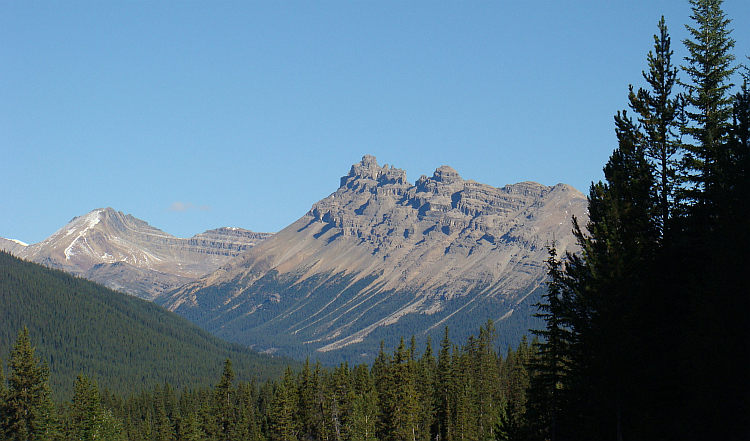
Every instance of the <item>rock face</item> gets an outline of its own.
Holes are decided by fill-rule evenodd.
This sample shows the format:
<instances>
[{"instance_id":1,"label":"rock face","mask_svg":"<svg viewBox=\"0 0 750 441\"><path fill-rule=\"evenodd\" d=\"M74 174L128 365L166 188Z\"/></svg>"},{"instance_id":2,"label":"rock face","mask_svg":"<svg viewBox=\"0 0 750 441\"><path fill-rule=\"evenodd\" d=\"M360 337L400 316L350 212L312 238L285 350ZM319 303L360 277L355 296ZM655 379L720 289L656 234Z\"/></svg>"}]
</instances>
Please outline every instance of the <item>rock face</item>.
<instances>
[{"instance_id":1,"label":"rock face","mask_svg":"<svg viewBox=\"0 0 750 441\"><path fill-rule=\"evenodd\" d=\"M19 252L29 245L17 240L7 239L0 237L0 250L4 251L8 253L13 254Z\"/></svg>"},{"instance_id":2,"label":"rock face","mask_svg":"<svg viewBox=\"0 0 750 441\"><path fill-rule=\"evenodd\" d=\"M207 231L187 239L174 237L132 216L107 208L95 210L83 216L77 217L44 241L35 244L9 250L16 256L85 277L115 289L149 299L162 292L173 289L198 277L213 271L232 258L245 251L270 235L236 228L223 228Z\"/></svg>"},{"instance_id":3,"label":"rock face","mask_svg":"<svg viewBox=\"0 0 750 441\"><path fill-rule=\"evenodd\" d=\"M499 188L462 179L452 167L439 167L431 177L421 176L413 186L407 182L404 170L378 165L375 158L367 155L341 179L339 190L314 205L301 219L215 271L155 300L219 336L265 350L278 349L297 356L316 351L316 357L336 352L344 359L360 356L373 357L381 340L414 334L421 338L435 333L441 338L445 326L450 326L452 335L475 332L488 319L496 320L501 332L508 336L528 332L529 314L523 310L538 300L545 275L546 244L556 241L559 253L574 247L570 217L585 218L586 197L565 183L550 187L528 181Z\"/></svg>"}]
</instances>

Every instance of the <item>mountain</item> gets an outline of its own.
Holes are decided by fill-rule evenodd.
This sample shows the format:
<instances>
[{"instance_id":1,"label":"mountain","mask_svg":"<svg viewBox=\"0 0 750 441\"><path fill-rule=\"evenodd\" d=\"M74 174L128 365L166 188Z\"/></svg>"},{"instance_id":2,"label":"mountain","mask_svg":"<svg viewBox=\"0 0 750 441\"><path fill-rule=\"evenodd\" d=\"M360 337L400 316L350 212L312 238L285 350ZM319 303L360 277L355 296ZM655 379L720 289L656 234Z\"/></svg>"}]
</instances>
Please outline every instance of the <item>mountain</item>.
<instances>
[{"instance_id":1,"label":"mountain","mask_svg":"<svg viewBox=\"0 0 750 441\"><path fill-rule=\"evenodd\" d=\"M95 210L83 216L75 218L47 239L36 244L25 246L7 240L0 245L18 257L72 273L103 284L108 287L149 299L160 293L174 288L213 271L224 263L268 237L271 233L258 233L237 228L221 228L207 231L187 239L174 237L130 215L126 215L111 208Z\"/></svg>"},{"instance_id":2,"label":"mountain","mask_svg":"<svg viewBox=\"0 0 750 441\"><path fill-rule=\"evenodd\" d=\"M392 345L399 336L440 336L448 325L454 338L462 339L490 319L495 320L505 344L513 342L532 325L531 311L544 287L546 246L555 240L560 253L573 248L575 240L571 233L571 216L586 218L586 196L565 183L550 187L528 181L499 188L462 179L452 167L442 166L431 177L423 176L410 185L403 170L378 164L375 158L367 155L342 178L338 190L316 204L299 220L206 276L154 300L222 338L263 349L301 356L312 354L325 360L372 360L381 339Z\"/></svg>"},{"instance_id":3,"label":"mountain","mask_svg":"<svg viewBox=\"0 0 750 441\"><path fill-rule=\"evenodd\" d=\"M224 361L230 357L238 379L275 379L291 360L263 355L239 345L222 341L179 316L147 301L109 289L90 281L0 252L0 359L4 360L6 374L8 370L8 355L19 331L27 326L38 357L48 362L51 372L51 386L60 397L68 400L72 395L75 377L81 372L98 381L101 386L124 395L168 382L173 387L188 389L213 385L220 376Z\"/></svg>"},{"instance_id":4,"label":"mountain","mask_svg":"<svg viewBox=\"0 0 750 441\"><path fill-rule=\"evenodd\" d=\"M24 249L29 245L17 240L7 239L0 237L0 251L4 251L10 253L19 252Z\"/></svg>"}]
</instances>

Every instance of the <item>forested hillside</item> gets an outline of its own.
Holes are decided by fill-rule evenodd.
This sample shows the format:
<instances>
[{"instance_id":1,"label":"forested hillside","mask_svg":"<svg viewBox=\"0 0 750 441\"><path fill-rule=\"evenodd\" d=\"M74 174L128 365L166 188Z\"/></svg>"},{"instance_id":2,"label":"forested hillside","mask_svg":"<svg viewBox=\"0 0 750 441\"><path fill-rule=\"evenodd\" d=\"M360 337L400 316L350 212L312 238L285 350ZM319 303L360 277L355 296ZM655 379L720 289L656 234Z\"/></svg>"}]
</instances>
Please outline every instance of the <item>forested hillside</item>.
<instances>
[{"instance_id":1,"label":"forested hillside","mask_svg":"<svg viewBox=\"0 0 750 441\"><path fill-rule=\"evenodd\" d=\"M262 355L241 346L224 342L178 316L152 303L105 288L92 282L16 258L5 252L0 252L0 357L6 357L20 329L26 326L38 355L48 362L51 372L51 386L59 396L69 398L73 391L74 380L80 372L97 379L110 390L125 393L167 382L176 387L195 387L210 385L220 373L223 361L231 357L239 378L249 380L254 377L263 380L274 378L282 374L289 360Z\"/></svg>"},{"instance_id":2,"label":"forested hillside","mask_svg":"<svg viewBox=\"0 0 750 441\"><path fill-rule=\"evenodd\" d=\"M262 384L237 380L232 360L225 360L223 372L214 378L215 387L176 391L168 382L141 389L136 393L125 395L101 391L107 385L82 374L76 378L74 398L56 409L50 398L46 367L35 355L24 330L19 334L10 357L11 363L7 389L0 377L0 427L9 439L189 440L367 440L500 439L513 434L526 409L526 390L530 381L528 365L536 349L525 340L504 357L495 350L497 335L491 320L461 346L451 343L447 329L436 353L429 342L421 351L413 339L408 345L404 340L393 350L382 348L373 366L342 364L334 369L325 369L318 363L307 363L298 370L287 368L282 379Z\"/></svg>"}]
</instances>

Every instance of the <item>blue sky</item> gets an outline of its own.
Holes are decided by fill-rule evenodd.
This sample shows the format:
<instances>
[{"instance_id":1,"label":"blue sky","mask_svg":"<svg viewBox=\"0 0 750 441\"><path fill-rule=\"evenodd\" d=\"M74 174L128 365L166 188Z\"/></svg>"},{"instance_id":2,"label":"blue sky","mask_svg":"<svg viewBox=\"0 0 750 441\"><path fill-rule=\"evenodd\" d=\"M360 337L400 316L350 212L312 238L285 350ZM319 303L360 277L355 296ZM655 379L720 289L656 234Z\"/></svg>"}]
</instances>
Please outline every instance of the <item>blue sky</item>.
<instances>
[{"instance_id":1,"label":"blue sky","mask_svg":"<svg viewBox=\"0 0 750 441\"><path fill-rule=\"evenodd\" d=\"M129 213L175 236L186 237L217 227L234 226L259 231L278 231L299 218L316 202L336 190L341 176L366 153L406 171L410 183L444 165L451 165L464 178L497 186L529 180L551 186L562 181L586 192L591 181L602 179L602 168L615 145L613 114L626 107L628 85L643 86L642 75L660 16L665 15L678 65L686 54L681 41L691 12L687 1L384 1L34 1L4 0L0 2L0 184L0 236L35 243L48 237L73 217L104 206ZM750 53L750 5L745 0L726 0L723 8L732 21L738 62Z\"/></svg>"}]
</instances>

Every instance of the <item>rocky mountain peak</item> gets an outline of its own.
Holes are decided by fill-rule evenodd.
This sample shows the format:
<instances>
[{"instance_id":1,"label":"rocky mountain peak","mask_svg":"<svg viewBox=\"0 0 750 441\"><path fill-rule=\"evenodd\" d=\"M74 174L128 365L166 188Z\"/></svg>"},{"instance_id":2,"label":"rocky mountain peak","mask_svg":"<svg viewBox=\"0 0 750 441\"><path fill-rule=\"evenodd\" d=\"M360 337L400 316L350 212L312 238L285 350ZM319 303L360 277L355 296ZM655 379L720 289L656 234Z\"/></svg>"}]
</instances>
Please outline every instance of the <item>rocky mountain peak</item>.
<instances>
[{"instance_id":1,"label":"rocky mountain peak","mask_svg":"<svg viewBox=\"0 0 750 441\"><path fill-rule=\"evenodd\" d=\"M365 155L359 163L352 165L349 173L345 176L341 178L340 185L341 189L345 187L357 191L372 191L374 188L389 185L395 185L399 186L408 185L405 171L386 164L380 168L375 157L370 155Z\"/></svg>"},{"instance_id":2,"label":"rocky mountain peak","mask_svg":"<svg viewBox=\"0 0 750 441\"><path fill-rule=\"evenodd\" d=\"M442 167L437 168L433 175L432 179L438 182L449 184L456 182L463 182L463 180L460 176L452 167L446 165L440 166Z\"/></svg>"},{"instance_id":3,"label":"rocky mountain peak","mask_svg":"<svg viewBox=\"0 0 750 441\"><path fill-rule=\"evenodd\" d=\"M555 237L560 254L575 246L570 221L572 215L585 218L586 196L566 186L550 187L528 181L499 188L462 178L449 166L439 167L431 177L423 176L413 185L408 184L404 170L378 164L374 156L365 156L353 166L334 193L314 204L304 217L225 265L221 269L158 299L159 303L241 343L267 349L283 347L293 341L321 354L346 348L359 354L377 350L377 343L384 335L398 335L394 328L417 330L425 335L447 327L475 329L489 317L500 321L537 300L530 294L544 288L546 245Z\"/></svg>"},{"instance_id":4,"label":"rocky mountain peak","mask_svg":"<svg viewBox=\"0 0 750 441\"><path fill-rule=\"evenodd\" d=\"M271 235L270 233L258 233L238 228L221 228L204 232L187 239L177 238L129 214L125 214L108 207L95 209L84 215L75 217L63 227L42 242L24 247L12 246L10 241L1 241L0 245L17 256L99 282L116 289L149 298L159 292L174 288L188 281L213 271L223 264Z\"/></svg>"}]
</instances>

